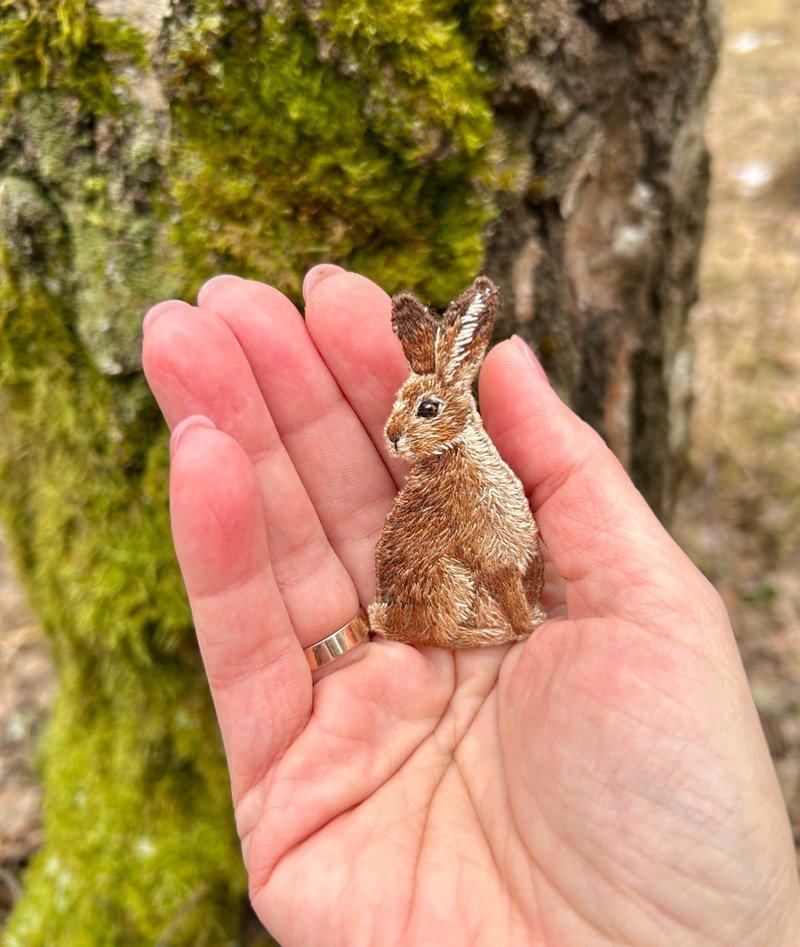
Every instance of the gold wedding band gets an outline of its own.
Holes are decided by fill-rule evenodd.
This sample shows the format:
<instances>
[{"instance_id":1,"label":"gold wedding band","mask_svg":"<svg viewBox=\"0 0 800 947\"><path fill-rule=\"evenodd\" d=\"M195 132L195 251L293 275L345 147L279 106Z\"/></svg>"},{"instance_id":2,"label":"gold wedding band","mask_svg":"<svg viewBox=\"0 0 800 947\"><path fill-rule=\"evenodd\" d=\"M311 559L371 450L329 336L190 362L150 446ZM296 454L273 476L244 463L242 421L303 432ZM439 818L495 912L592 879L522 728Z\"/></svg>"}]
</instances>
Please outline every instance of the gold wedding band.
<instances>
[{"instance_id":1,"label":"gold wedding band","mask_svg":"<svg viewBox=\"0 0 800 947\"><path fill-rule=\"evenodd\" d=\"M369 625L363 610L357 616L344 626L325 638L311 646L303 650L312 671L322 667L341 657L367 637L369 633Z\"/></svg>"}]
</instances>

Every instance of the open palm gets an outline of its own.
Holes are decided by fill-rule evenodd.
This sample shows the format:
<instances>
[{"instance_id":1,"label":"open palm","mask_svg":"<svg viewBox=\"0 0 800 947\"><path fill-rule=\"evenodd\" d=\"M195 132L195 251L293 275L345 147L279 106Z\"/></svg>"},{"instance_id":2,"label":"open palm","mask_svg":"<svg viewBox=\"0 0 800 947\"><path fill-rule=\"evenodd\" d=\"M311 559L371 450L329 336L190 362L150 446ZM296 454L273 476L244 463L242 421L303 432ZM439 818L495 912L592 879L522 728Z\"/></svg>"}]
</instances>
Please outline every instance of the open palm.
<instances>
[{"instance_id":1,"label":"open palm","mask_svg":"<svg viewBox=\"0 0 800 947\"><path fill-rule=\"evenodd\" d=\"M306 279L306 320L274 288L226 276L205 286L198 307L171 301L152 310L145 332L145 371L173 430L172 506L173 530L229 761L236 815L256 911L282 944L392 944L671 945L722 944L774 947L798 943L800 903L787 820L725 612L716 594L665 533L600 439L562 404L522 345L506 341L492 350L481 373L481 407L488 433L525 485L548 551L548 579L544 601L552 617L527 643L461 652L413 648L376 637L313 677L301 650L348 622L374 595L374 548L403 471L383 453L382 429L407 366L390 326L390 299L367 279L326 265Z\"/></svg>"}]
</instances>

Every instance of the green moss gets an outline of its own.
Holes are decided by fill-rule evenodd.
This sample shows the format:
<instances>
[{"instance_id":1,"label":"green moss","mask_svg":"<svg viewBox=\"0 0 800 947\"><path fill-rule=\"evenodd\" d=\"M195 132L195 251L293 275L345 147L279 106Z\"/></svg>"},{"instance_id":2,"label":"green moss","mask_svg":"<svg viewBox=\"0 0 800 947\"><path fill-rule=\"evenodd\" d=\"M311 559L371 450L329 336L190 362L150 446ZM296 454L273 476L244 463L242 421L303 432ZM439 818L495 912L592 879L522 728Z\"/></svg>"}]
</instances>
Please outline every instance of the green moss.
<instances>
[{"instance_id":1,"label":"green moss","mask_svg":"<svg viewBox=\"0 0 800 947\"><path fill-rule=\"evenodd\" d=\"M0 514L34 607L51 639L61 681L57 704L41 750L47 844L24 877L24 892L4 936L7 945L219 944L236 942L245 881L231 817L227 774L170 539L167 509L166 431L137 367L141 313L148 302L175 289L175 274L162 264L177 257L154 207L161 189L157 117L148 117L116 88L113 104L104 90L113 58L97 45L100 28L92 41L54 44L47 54L56 57L32 77L30 47L19 46L18 72L27 88L13 97L8 134L0 159ZM52 11L70 12L66 5L52 4L32 13L19 34L31 37L53 28ZM78 88L78 79L90 77L93 57L99 76L98 89ZM88 32L100 23L95 12L80 4ZM5 36L14 35L5 10Z\"/></svg>"},{"instance_id":2,"label":"green moss","mask_svg":"<svg viewBox=\"0 0 800 947\"><path fill-rule=\"evenodd\" d=\"M0 101L7 111L16 104L19 95L30 89L56 87L74 96L90 114L118 114L124 107L120 92L126 86L124 68L131 66L142 66L147 58L139 33L120 21L103 18L89 0L4 0L0 13Z\"/></svg>"},{"instance_id":3,"label":"green moss","mask_svg":"<svg viewBox=\"0 0 800 947\"><path fill-rule=\"evenodd\" d=\"M162 662L150 675L121 673L118 660L113 677L118 691L111 700L93 696L89 705L80 695L87 690L85 674L76 675L77 691L64 679L44 749L43 761L48 776L45 799L47 844L25 876L25 893L6 934L7 947L42 945L168 944L217 945L234 942L238 926L237 907L243 882L240 853L220 827L229 804L227 784L202 748L214 731L213 715L186 683L185 669ZM152 701L155 688L161 686L163 699ZM122 728L117 721L123 713L128 724ZM172 726L161 728L172 717Z\"/></svg>"},{"instance_id":4,"label":"green moss","mask_svg":"<svg viewBox=\"0 0 800 947\"><path fill-rule=\"evenodd\" d=\"M69 289L69 244L52 206L30 182L8 177L4 183L0 230L6 238L0 257L0 367L3 406L0 412L0 507L34 606L53 641L61 682L57 707L43 746L46 846L25 878L25 892L5 937L9 946L155 943L169 927L169 944L221 944L234 937L239 919L229 906L238 902L244 887L240 856L232 831L228 785L213 714L194 647L188 608L171 550L166 499L165 438L151 401L129 392L124 404L140 408L125 416L113 384L96 370L75 329L75 300ZM7 241L11 226L32 240Z\"/></svg>"},{"instance_id":5,"label":"green moss","mask_svg":"<svg viewBox=\"0 0 800 947\"><path fill-rule=\"evenodd\" d=\"M446 303L481 266L481 230L492 215L493 172L487 147L495 129L487 100L488 80L475 65L476 45L465 33L455 4L424 0L321 2L308 17L301 2L272 3L263 14L225 0L203 0L175 17L164 65L174 124L172 194L178 209L175 235L193 272L209 273L227 269L266 279L295 295L305 268L321 260L335 260L366 273L390 290L412 285L433 300Z\"/></svg>"}]
</instances>

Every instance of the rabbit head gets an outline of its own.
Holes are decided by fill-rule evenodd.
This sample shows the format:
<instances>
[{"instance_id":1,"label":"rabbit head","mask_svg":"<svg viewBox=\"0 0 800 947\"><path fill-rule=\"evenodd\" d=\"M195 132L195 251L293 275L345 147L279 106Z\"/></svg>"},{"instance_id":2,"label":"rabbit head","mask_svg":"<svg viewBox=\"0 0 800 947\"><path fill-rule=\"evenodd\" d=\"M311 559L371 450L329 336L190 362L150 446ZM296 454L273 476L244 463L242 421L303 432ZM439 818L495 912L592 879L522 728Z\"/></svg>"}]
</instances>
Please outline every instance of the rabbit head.
<instances>
[{"instance_id":1,"label":"rabbit head","mask_svg":"<svg viewBox=\"0 0 800 947\"><path fill-rule=\"evenodd\" d=\"M390 453L411 461L442 452L456 443L477 416L471 387L490 341L498 299L497 289L489 279L481 276L449 306L443 317L437 317L409 292L393 297L392 326L401 343L412 372L399 391L384 431Z\"/></svg>"}]
</instances>

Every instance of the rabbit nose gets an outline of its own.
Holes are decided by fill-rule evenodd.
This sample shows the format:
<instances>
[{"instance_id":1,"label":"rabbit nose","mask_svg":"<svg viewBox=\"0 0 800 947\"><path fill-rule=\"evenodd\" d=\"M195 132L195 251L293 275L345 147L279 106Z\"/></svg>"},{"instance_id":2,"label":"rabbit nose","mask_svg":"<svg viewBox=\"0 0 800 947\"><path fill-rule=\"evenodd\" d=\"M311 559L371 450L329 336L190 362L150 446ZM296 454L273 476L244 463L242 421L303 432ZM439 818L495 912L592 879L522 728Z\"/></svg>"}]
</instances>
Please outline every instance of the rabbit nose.
<instances>
[{"instance_id":1,"label":"rabbit nose","mask_svg":"<svg viewBox=\"0 0 800 947\"><path fill-rule=\"evenodd\" d=\"M387 434L388 439L394 448L396 448L401 436L400 434Z\"/></svg>"}]
</instances>

